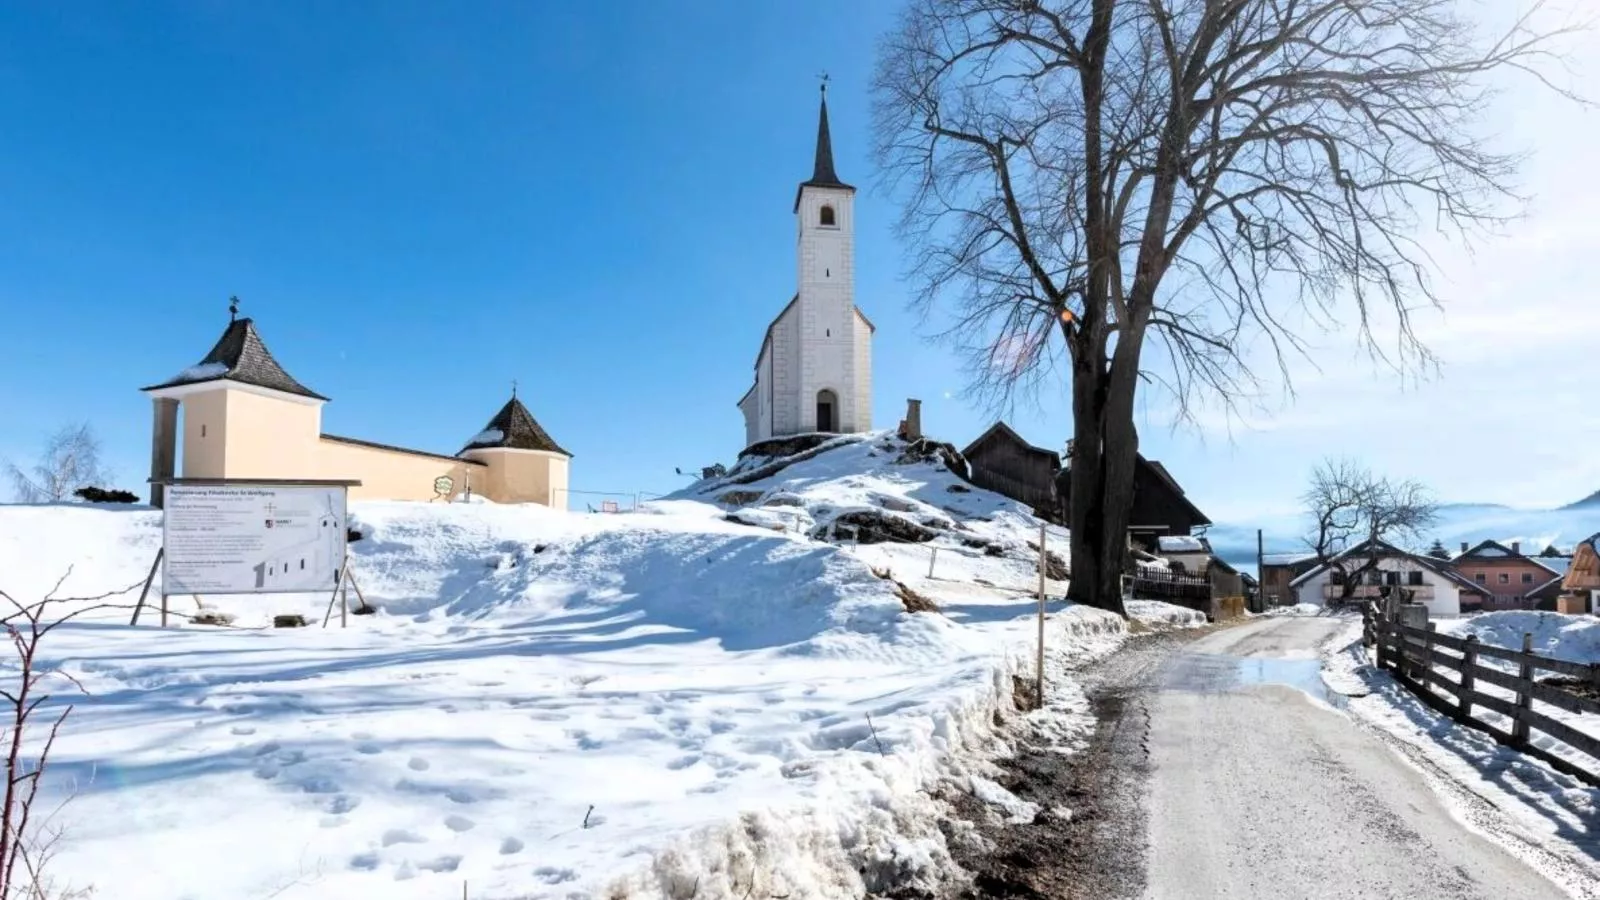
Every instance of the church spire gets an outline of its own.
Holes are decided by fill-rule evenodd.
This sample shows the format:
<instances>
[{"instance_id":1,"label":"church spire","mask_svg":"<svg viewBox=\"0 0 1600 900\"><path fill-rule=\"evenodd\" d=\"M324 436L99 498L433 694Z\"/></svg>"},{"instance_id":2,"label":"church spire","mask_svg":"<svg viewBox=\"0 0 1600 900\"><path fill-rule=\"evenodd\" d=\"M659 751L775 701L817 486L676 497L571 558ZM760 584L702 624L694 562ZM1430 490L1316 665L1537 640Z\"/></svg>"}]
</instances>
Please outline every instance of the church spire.
<instances>
[{"instance_id":1,"label":"church spire","mask_svg":"<svg viewBox=\"0 0 1600 900\"><path fill-rule=\"evenodd\" d=\"M837 188L854 191L853 187L841 181L835 171L826 97L828 76L822 75L821 96L814 166L812 177L800 184L801 192L807 187ZM799 192L796 194L796 210L799 205Z\"/></svg>"},{"instance_id":2,"label":"church spire","mask_svg":"<svg viewBox=\"0 0 1600 900\"><path fill-rule=\"evenodd\" d=\"M820 185L835 185L842 184L835 172L826 100L827 76L823 76L821 87L821 99L814 169L809 183Z\"/></svg>"}]
</instances>

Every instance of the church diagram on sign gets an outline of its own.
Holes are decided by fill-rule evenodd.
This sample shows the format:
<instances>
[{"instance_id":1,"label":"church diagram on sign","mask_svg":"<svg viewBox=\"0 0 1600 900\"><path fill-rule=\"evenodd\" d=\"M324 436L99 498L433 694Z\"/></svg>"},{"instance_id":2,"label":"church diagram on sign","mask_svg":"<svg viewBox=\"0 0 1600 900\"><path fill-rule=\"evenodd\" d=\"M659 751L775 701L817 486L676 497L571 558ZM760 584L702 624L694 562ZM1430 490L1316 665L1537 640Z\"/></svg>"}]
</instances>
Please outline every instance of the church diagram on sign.
<instances>
[{"instance_id":1,"label":"church diagram on sign","mask_svg":"<svg viewBox=\"0 0 1600 900\"><path fill-rule=\"evenodd\" d=\"M272 503L267 503L264 527L268 529L287 529L277 534L293 534L299 539L292 543L280 543L270 540L263 542L272 552L252 566L256 589L265 592L292 591L301 589L308 581L325 577L324 585L336 584L343 561L345 537L342 517L334 508L333 498L325 493L319 497L325 508L321 510L310 510L309 516L302 509L280 510Z\"/></svg>"}]
</instances>

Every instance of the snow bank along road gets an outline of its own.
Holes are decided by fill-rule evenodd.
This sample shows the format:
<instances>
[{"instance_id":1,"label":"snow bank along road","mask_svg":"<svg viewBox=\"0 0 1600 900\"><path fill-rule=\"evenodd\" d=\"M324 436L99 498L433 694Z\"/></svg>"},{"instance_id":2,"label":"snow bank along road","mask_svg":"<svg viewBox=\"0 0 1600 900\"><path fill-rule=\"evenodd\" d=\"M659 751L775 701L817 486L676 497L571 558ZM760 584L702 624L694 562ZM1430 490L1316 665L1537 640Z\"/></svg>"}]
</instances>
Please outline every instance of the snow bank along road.
<instances>
[{"instance_id":1,"label":"snow bank along road","mask_svg":"<svg viewBox=\"0 0 1600 900\"><path fill-rule=\"evenodd\" d=\"M1359 900L1363 898L1557 898L1569 895L1543 875L1460 822L1442 799L1422 772L1400 756L1382 735L1335 708L1346 700L1321 680L1320 646L1349 628L1346 620L1322 617L1280 617L1193 634L1169 633L1140 638L1080 674L1100 724L1088 747L1071 757L1023 739L1002 783L1042 809L1069 809L1070 815L1041 816L1032 826L982 827L983 839L957 853L974 878L963 897L1110 898L1165 900L1284 898ZM1496 819L1473 807L1469 819L1482 825ZM1556 876L1569 887L1575 880L1562 870Z\"/></svg>"},{"instance_id":2,"label":"snow bank along road","mask_svg":"<svg viewBox=\"0 0 1600 900\"><path fill-rule=\"evenodd\" d=\"M1316 647L1344 624L1329 618L1276 618L1211 634L1172 658L1150 700L1147 897L1308 897L1557 898L1567 895L1535 871L1458 823L1420 776L1377 738L1323 704L1341 699L1322 688Z\"/></svg>"}]
</instances>

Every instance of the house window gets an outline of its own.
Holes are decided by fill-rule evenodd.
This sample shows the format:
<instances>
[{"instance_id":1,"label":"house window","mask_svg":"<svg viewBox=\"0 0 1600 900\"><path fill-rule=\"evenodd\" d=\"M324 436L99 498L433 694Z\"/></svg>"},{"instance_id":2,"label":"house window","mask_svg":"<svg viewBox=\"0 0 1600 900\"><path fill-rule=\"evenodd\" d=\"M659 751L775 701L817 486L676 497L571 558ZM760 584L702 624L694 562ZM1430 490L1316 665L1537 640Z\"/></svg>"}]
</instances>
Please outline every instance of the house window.
<instances>
[{"instance_id":1,"label":"house window","mask_svg":"<svg viewBox=\"0 0 1600 900\"><path fill-rule=\"evenodd\" d=\"M1345 582L1345 574L1341 571L1335 570L1330 573L1330 583L1336 585L1343 585Z\"/></svg>"},{"instance_id":2,"label":"house window","mask_svg":"<svg viewBox=\"0 0 1600 900\"><path fill-rule=\"evenodd\" d=\"M1384 583L1383 579L1384 573L1378 570L1374 570L1368 573L1368 585L1380 586Z\"/></svg>"},{"instance_id":3,"label":"house window","mask_svg":"<svg viewBox=\"0 0 1600 900\"><path fill-rule=\"evenodd\" d=\"M1486 575L1481 572L1473 574L1474 580L1478 585L1486 584Z\"/></svg>"},{"instance_id":4,"label":"house window","mask_svg":"<svg viewBox=\"0 0 1600 900\"><path fill-rule=\"evenodd\" d=\"M1396 571L1383 572L1384 584L1390 586L1398 586L1400 583L1400 573Z\"/></svg>"},{"instance_id":5,"label":"house window","mask_svg":"<svg viewBox=\"0 0 1600 900\"><path fill-rule=\"evenodd\" d=\"M1508 573L1498 573L1498 584L1509 584L1510 581Z\"/></svg>"},{"instance_id":6,"label":"house window","mask_svg":"<svg viewBox=\"0 0 1600 900\"><path fill-rule=\"evenodd\" d=\"M1532 573L1522 573L1521 578L1521 582L1524 584L1532 584L1534 580Z\"/></svg>"},{"instance_id":7,"label":"house window","mask_svg":"<svg viewBox=\"0 0 1600 900\"><path fill-rule=\"evenodd\" d=\"M835 214L833 207L825 205L820 208L819 225L827 227L832 227L836 225Z\"/></svg>"},{"instance_id":8,"label":"house window","mask_svg":"<svg viewBox=\"0 0 1600 900\"><path fill-rule=\"evenodd\" d=\"M1408 572L1408 586L1420 586L1424 585L1424 579L1422 570Z\"/></svg>"}]
</instances>

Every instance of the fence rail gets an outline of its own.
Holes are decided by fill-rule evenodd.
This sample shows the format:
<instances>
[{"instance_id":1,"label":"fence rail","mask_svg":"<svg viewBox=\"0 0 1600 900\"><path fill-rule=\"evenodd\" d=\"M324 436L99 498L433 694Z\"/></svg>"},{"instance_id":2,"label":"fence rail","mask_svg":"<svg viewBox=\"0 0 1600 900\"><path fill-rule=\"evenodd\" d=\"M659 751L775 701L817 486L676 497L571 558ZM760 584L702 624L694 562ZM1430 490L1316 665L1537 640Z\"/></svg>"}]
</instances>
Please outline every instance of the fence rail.
<instances>
[{"instance_id":1,"label":"fence rail","mask_svg":"<svg viewBox=\"0 0 1600 900\"><path fill-rule=\"evenodd\" d=\"M1437 633L1433 622L1423 629L1394 620L1369 603L1363 606L1364 642L1376 649L1377 664L1426 703L1463 724L1484 731L1504 743L1594 785L1600 786L1600 738L1576 729L1533 708L1533 700L1570 712L1600 715L1600 665L1557 659L1531 651L1532 636L1525 633L1521 651L1479 642L1475 635L1462 638ZM1590 758L1589 766L1578 765L1531 743L1534 730L1567 745ZM1534 678L1540 670L1577 680L1595 692L1593 698ZM1473 715L1475 705L1511 719L1511 732ZM1481 656L1518 664L1515 674L1480 663ZM1513 700L1478 690L1479 682L1514 692Z\"/></svg>"}]
</instances>

